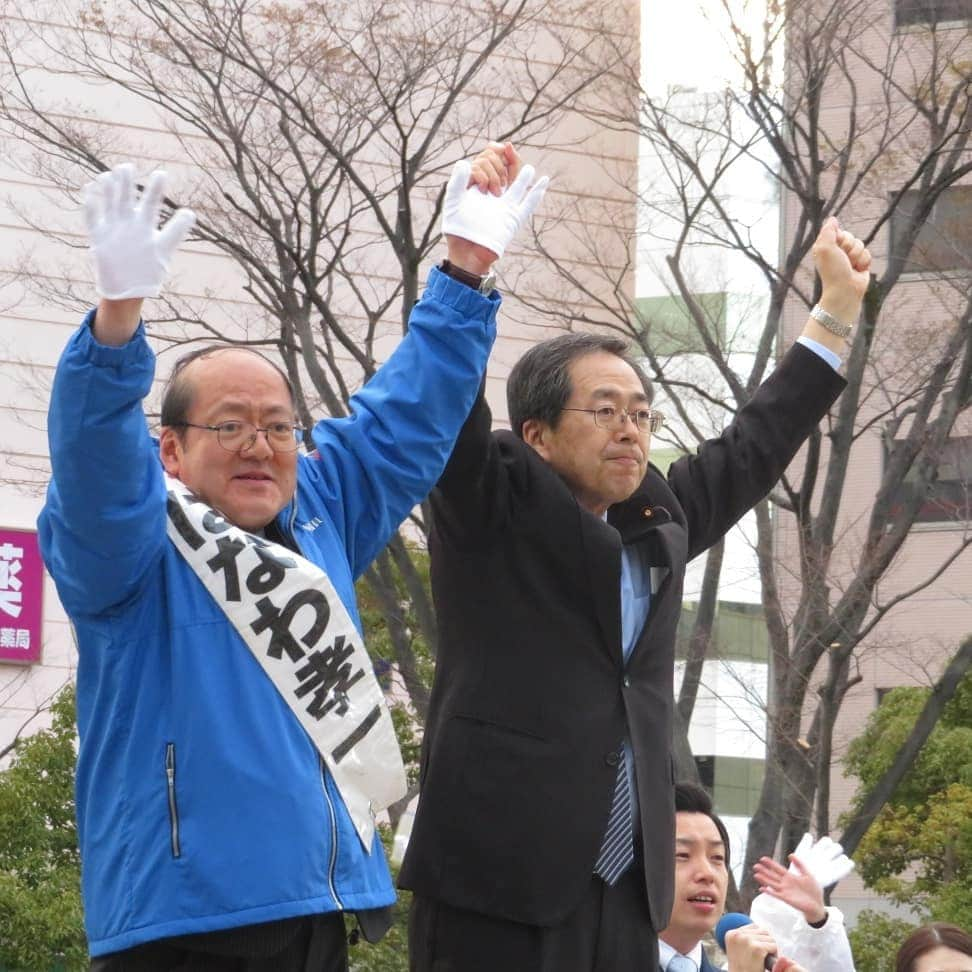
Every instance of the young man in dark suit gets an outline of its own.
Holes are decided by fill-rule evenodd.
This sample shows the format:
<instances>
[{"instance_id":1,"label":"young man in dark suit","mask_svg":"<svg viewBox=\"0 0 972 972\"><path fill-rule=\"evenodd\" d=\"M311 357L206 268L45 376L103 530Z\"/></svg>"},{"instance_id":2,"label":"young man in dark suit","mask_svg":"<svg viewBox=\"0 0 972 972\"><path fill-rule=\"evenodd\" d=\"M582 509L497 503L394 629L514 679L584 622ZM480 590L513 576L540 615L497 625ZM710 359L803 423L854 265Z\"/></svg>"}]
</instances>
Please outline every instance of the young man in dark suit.
<instances>
[{"instance_id":1,"label":"young man in dark suit","mask_svg":"<svg viewBox=\"0 0 972 972\"><path fill-rule=\"evenodd\" d=\"M667 476L648 464L649 439L662 420L652 405L652 387L621 341L601 335L567 334L531 348L512 371L508 385L512 431L491 433L492 416L482 396L475 404L432 499L432 585L440 625L437 664L423 746L422 793L399 883L415 892L410 941L412 968L418 972L639 972L657 966L657 932L668 924L673 892L674 813L670 751L675 631L686 563L714 543L769 491L843 388L838 357L867 287L870 254L832 218L825 222L813 251L824 289L799 341L722 434L672 465Z\"/></svg>"},{"instance_id":2,"label":"young man in dark suit","mask_svg":"<svg viewBox=\"0 0 972 972\"><path fill-rule=\"evenodd\" d=\"M824 905L823 889L814 874L819 873L828 884L849 872L853 866L839 845L825 837L814 843L808 835L792 857L790 869L763 857L753 869L762 891L750 910L754 923L737 928L726 935L728 970L721 970L712 965L702 946L703 939L712 933L724 911L730 865L729 835L707 792L692 783L675 784L675 859L674 898L670 922L659 934L660 972L763 972L767 956L786 952L775 960L774 972L802 972L796 958L814 972L853 972L854 964L839 910Z\"/></svg>"},{"instance_id":3,"label":"young man in dark suit","mask_svg":"<svg viewBox=\"0 0 972 972\"><path fill-rule=\"evenodd\" d=\"M667 970L671 963L675 971L679 965L672 960L681 955L686 972L691 972L688 962L699 972L720 972L709 960L702 944L703 939L712 932L725 909L730 863L730 846L728 834L723 821L714 813L711 800L705 790L690 784L677 783L675 787L675 866L673 906L669 923L659 934L660 969Z\"/></svg>"}]
</instances>

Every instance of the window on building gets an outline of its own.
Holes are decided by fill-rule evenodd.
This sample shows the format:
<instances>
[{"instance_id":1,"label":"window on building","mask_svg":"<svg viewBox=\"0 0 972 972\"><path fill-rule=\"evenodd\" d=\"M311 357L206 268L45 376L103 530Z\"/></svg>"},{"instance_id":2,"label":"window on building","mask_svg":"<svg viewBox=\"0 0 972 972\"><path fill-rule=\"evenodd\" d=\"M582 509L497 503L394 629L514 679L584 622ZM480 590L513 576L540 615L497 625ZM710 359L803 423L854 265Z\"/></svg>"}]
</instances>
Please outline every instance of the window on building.
<instances>
[{"instance_id":1,"label":"window on building","mask_svg":"<svg viewBox=\"0 0 972 972\"><path fill-rule=\"evenodd\" d=\"M923 272L964 270L972 273L972 186L951 186L940 195L910 250L906 253L905 235L918 201L918 192L906 192L900 200L892 216L890 233L891 237L891 254L905 259L904 271L914 273Z\"/></svg>"},{"instance_id":2,"label":"window on building","mask_svg":"<svg viewBox=\"0 0 972 972\"><path fill-rule=\"evenodd\" d=\"M769 657L769 639L762 605L719 600L713 622L711 638L712 650L710 657L726 661L740 661L767 662ZM687 657L690 638L697 618L698 602L684 600L677 632L676 657L683 660Z\"/></svg>"},{"instance_id":3,"label":"window on building","mask_svg":"<svg viewBox=\"0 0 972 972\"><path fill-rule=\"evenodd\" d=\"M646 334L648 342L655 354L664 355L703 353L706 347L684 298L672 296L640 297L636 301L637 324ZM705 316L711 337L720 345L724 344L726 331L726 294L722 292L694 294L695 298Z\"/></svg>"},{"instance_id":4,"label":"window on building","mask_svg":"<svg viewBox=\"0 0 972 972\"><path fill-rule=\"evenodd\" d=\"M961 436L949 439L944 448L937 481L931 484L929 491L918 511L916 523L946 523L972 520L972 436ZM892 503L892 515L909 499L909 491L918 488L913 466L901 486L899 495Z\"/></svg>"},{"instance_id":5,"label":"window on building","mask_svg":"<svg viewBox=\"0 0 972 972\"><path fill-rule=\"evenodd\" d=\"M714 756L708 755L694 757L701 785L711 793L715 784L715 760Z\"/></svg>"},{"instance_id":6,"label":"window on building","mask_svg":"<svg viewBox=\"0 0 972 972\"><path fill-rule=\"evenodd\" d=\"M916 24L933 24L972 19L972 0L895 0L895 21L897 26Z\"/></svg>"},{"instance_id":7,"label":"window on building","mask_svg":"<svg viewBox=\"0 0 972 972\"><path fill-rule=\"evenodd\" d=\"M748 817L756 811L763 782L765 767L763 759L710 755L694 756L701 785L710 792L718 813L724 815Z\"/></svg>"}]
</instances>

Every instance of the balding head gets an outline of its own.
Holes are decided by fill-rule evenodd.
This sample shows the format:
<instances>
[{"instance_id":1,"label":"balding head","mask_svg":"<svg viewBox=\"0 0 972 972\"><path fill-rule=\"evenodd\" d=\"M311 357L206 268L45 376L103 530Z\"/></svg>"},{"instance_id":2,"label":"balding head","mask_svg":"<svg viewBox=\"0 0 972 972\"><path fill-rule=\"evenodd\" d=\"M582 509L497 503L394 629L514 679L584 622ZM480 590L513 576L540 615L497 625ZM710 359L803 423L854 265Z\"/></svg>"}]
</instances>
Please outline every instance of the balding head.
<instances>
[{"instance_id":1,"label":"balding head","mask_svg":"<svg viewBox=\"0 0 972 972\"><path fill-rule=\"evenodd\" d=\"M231 352L252 355L263 361L279 374L286 388L295 415L297 411L296 397L292 383L284 371L270 359L254 349L227 344L215 344L196 349L180 357L176 362L168 379L162 400L160 421L162 425L181 429L181 424L187 420L193 401L196 383L195 374L198 370L195 366L197 362L205 361Z\"/></svg>"}]
</instances>

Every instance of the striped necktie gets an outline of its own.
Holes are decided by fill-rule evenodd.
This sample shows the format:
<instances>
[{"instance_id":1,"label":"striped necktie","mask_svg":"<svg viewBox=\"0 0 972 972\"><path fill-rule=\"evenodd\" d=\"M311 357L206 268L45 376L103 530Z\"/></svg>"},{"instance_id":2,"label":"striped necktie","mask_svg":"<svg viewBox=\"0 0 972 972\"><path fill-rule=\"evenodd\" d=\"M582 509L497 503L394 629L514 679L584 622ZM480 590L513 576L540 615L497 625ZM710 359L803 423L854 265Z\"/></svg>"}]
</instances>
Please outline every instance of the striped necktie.
<instances>
[{"instance_id":1,"label":"striped necktie","mask_svg":"<svg viewBox=\"0 0 972 972\"><path fill-rule=\"evenodd\" d=\"M608 822L608 826L594 870L609 886L613 886L628 867L632 864L634 857L633 826L632 822L630 785L625 761L621 752L613 800Z\"/></svg>"}]
</instances>

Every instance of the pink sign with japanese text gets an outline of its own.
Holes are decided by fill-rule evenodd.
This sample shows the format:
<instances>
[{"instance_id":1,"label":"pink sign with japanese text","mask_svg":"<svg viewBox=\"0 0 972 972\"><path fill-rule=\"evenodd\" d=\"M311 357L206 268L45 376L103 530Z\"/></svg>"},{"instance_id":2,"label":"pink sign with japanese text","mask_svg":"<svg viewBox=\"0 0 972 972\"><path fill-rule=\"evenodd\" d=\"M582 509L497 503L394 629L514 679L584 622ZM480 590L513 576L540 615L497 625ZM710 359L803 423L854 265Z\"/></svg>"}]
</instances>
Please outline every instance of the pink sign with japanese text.
<instances>
[{"instance_id":1,"label":"pink sign with japanese text","mask_svg":"<svg viewBox=\"0 0 972 972\"><path fill-rule=\"evenodd\" d=\"M35 532L0 528L0 662L32 663L40 661L42 638L42 610L43 568Z\"/></svg>"}]
</instances>

